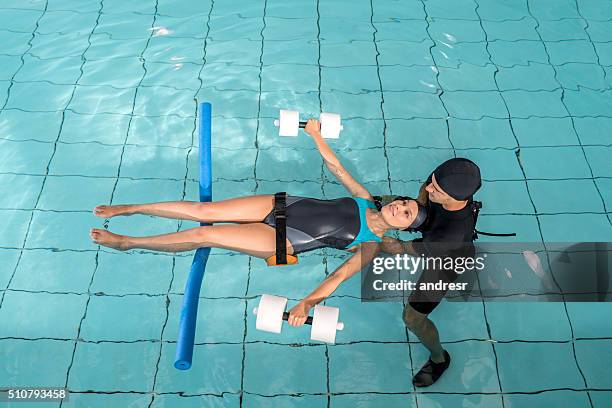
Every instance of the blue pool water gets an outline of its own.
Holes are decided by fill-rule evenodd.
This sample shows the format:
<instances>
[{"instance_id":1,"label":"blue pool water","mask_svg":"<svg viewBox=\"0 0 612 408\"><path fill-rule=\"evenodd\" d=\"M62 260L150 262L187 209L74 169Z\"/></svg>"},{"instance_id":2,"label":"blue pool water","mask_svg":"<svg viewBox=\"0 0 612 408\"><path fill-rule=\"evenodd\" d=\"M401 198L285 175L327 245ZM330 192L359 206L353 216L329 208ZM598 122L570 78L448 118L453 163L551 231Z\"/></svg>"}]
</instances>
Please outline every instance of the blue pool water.
<instances>
[{"instance_id":1,"label":"blue pool water","mask_svg":"<svg viewBox=\"0 0 612 408\"><path fill-rule=\"evenodd\" d=\"M612 175L610 133L612 129L612 2L601 0L528 0L292 1L270 0L234 1L0 0L0 275L0 386L61 386L72 391L69 401L32 406L93 407L460 407L612 407L612 329L609 304L561 303L444 302L431 315L454 362L438 383L426 389L414 389L410 379L427 359L426 349L404 328L401 303L361 304L358 278L348 281L326 303L340 308L346 326L333 346L309 342L307 328L285 330L280 336L256 331L250 312L264 292L299 300L345 259L339 252L322 251L304 255L296 267L268 268L260 260L213 249L203 285L193 367L184 373L173 368L182 292L193 253L164 254L141 251L121 253L91 244L87 231L104 223L90 213L97 204L197 200L197 101L213 103L213 199L288 190L291 194L332 198L347 194L324 168L309 138L279 138L272 122L280 108L299 109L305 118L326 111L342 113L345 130L331 145L352 174L375 194L414 194L435 165L454 156L471 158L481 166L484 182L478 198L486 203L478 223L482 230L517 231L517 241L612 241ZM195 223L139 216L110 219L109 230L130 235L150 235L192 228Z\"/></svg>"}]
</instances>

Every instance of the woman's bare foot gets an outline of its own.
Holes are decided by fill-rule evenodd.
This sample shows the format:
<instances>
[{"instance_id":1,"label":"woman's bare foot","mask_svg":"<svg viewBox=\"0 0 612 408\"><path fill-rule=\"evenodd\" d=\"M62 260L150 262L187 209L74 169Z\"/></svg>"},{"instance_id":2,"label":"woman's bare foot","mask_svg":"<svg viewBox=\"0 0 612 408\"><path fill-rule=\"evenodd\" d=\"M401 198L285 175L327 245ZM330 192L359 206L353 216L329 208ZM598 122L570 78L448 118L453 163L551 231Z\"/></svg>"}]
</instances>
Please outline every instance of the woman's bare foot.
<instances>
[{"instance_id":1,"label":"woman's bare foot","mask_svg":"<svg viewBox=\"0 0 612 408\"><path fill-rule=\"evenodd\" d=\"M95 228L90 230L90 236L93 241L94 242L100 245L116 249L122 251L126 250L131 249L128 242L127 237L122 235L112 233L104 229L97 229Z\"/></svg>"},{"instance_id":2,"label":"woman's bare foot","mask_svg":"<svg viewBox=\"0 0 612 408\"><path fill-rule=\"evenodd\" d=\"M100 205L95 207L93 211L94 215L103 218L111 218L115 216L122 215L132 215L133 213L132 209L133 205Z\"/></svg>"}]
</instances>

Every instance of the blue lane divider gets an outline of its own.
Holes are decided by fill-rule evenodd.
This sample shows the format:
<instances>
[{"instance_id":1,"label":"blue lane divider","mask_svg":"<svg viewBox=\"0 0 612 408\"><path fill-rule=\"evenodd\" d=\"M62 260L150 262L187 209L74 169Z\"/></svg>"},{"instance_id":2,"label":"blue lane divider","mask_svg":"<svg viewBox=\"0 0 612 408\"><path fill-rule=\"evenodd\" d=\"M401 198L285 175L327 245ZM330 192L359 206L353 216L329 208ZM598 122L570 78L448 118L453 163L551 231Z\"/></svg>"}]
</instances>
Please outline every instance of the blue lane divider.
<instances>
[{"instance_id":1,"label":"blue lane divider","mask_svg":"<svg viewBox=\"0 0 612 408\"><path fill-rule=\"evenodd\" d=\"M175 369L184 370L190 369L192 362L199 296L206 265L210 252L210 247L197 249L191 267L184 291L184 299L181 311L177 346L174 365ZM200 164L199 175L199 193L201 202L210 202L212 198L211 125L211 117L212 107L210 103L200 103L199 108L199 160ZM201 223L202 226L210 224Z\"/></svg>"}]
</instances>

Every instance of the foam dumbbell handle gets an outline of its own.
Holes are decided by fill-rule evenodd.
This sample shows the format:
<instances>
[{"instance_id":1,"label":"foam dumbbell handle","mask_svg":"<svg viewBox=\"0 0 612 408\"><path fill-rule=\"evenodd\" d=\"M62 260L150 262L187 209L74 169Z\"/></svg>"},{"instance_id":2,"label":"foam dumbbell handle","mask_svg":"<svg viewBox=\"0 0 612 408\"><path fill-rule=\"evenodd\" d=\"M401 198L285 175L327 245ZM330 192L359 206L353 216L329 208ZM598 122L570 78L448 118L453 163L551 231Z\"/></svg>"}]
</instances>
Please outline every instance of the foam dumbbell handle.
<instances>
[{"instance_id":1,"label":"foam dumbbell handle","mask_svg":"<svg viewBox=\"0 0 612 408\"><path fill-rule=\"evenodd\" d=\"M312 316L308 316L306 321L305 324L312 325L313 319L313 317ZM342 330L344 329L344 325L342 322L338 322L336 328L338 330ZM288 321L289 316L289 312L284 312L283 315L283 320Z\"/></svg>"}]
</instances>

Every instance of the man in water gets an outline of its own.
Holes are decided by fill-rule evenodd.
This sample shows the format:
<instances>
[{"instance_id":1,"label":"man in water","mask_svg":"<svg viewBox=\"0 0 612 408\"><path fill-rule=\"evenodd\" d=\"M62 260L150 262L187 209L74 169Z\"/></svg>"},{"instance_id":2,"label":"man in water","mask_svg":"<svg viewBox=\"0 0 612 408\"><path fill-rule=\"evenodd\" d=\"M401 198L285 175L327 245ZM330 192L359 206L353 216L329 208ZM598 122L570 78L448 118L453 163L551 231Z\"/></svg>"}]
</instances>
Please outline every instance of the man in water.
<instances>
[{"instance_id":1,"label":"man in water","mask_svg":"<svg viewBox=\"0 0 612 408\"><path fill-rule=\"evenodd\" d=\"M421 230L422 238L407 242L387 237L383 240L382 251L392 254L406 253L416 256L443 257L474 256L473 241L475 226L472 198L481 185L480 171L477 165L468 159L454 158L443 163L435 169L420 189L418 201L428 207L428 218ZM427 316L437 307L447 290L419 290L421 283L454 282L459 275L452 270L428 269L423 271L414 291L410 294L409 301L404 310L403 319L409 330L417 336L421 342L431 353L430 359L413 378L413 384L418 387L425 387L434 384L450 364L450 355L441 345L437 328Z\"/></svg>"}]
</instances>

